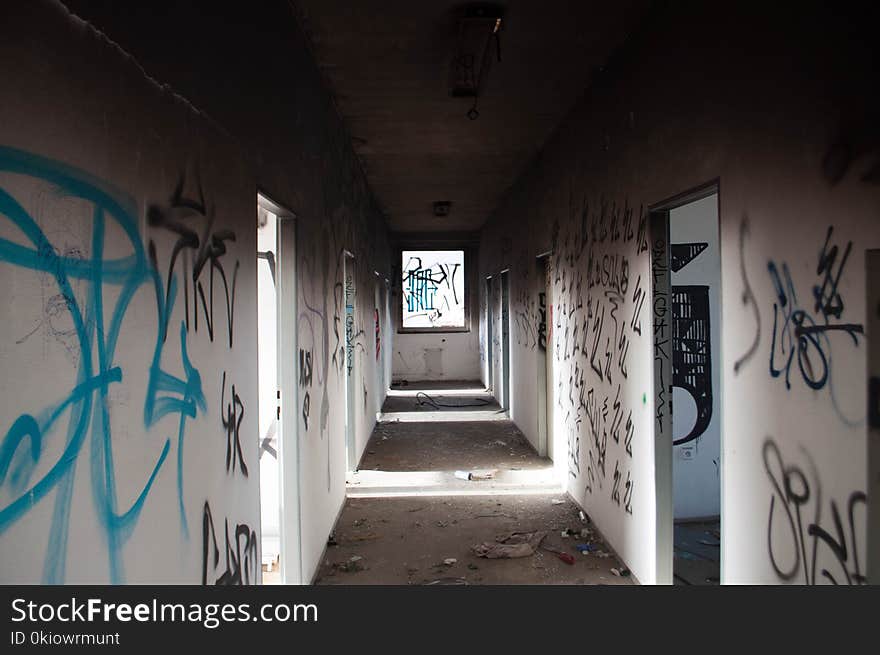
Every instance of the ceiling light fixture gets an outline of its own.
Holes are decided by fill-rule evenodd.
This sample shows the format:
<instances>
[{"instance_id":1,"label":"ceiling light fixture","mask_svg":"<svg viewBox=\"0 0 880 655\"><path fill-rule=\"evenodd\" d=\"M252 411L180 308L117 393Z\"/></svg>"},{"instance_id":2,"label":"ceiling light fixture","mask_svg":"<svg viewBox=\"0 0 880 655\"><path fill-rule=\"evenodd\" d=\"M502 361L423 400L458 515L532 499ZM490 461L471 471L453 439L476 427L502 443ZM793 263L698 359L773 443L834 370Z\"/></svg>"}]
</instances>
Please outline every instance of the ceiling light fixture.
<instances>
[{"instance_id":1,"label":"ceiling light fixture","mask_svg":"<svg viewBox=\"0 0 880 655\"><path fill-rule=\"evenodd\" d=\"M470 97L474 99L472 107L466 114L469 119L474 120L478 118L477 102L484 90L494 54L498 62L501 62L500 33L502 25L502 9L499 5L483 3L474 3L464 7L462 14L458 22L458 42L457 51L452 61L450 75L450 96L455 97Z\"/></svg>"}]
</instances>

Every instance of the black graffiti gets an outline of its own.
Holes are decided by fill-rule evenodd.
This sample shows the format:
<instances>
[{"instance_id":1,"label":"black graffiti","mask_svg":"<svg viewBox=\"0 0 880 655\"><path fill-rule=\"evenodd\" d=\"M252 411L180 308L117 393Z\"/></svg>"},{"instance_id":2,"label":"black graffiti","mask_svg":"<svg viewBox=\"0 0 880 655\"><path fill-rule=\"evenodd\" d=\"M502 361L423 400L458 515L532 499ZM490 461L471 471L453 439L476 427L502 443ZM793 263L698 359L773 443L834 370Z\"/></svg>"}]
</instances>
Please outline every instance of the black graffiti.
<instances>
[{"instance_id":1,"label":"black graffiti","mask_svg":"<svg viewBox=\"0 0 880 655\"><path fill-rule=\"evenodd\" d=\"M642 333L640 315L646 295L644 291L641 287L641 275L639 275L632 297L633 307L632 320L631 318L630 324L631 330L639 335L643 334Z\"/></svg>"},{"instance_id":2,"label":"black graffiti","mask_svg":"<svg viewBox=\"0 0 880 655\"><path fill-rule=\"evenodd\" d=\"M803 381L812 389L821 389L826 385L828 378L830 351L829 333L836 331L846 332L858 344L857 335L865 333L861 324L816 324L812 316L798 306L796 293L787 264L783 263L781 274L775 263L771 261L767 267L774 285L776 296L769 366L771 377L779 377L784 371L786 388L791 389L790 374L795 355ZM777 367L777 349L783 362Z\"/></svg>"},{"instance_id":3,"label":"black graffiti","mask_svg":"<svg viewBox=\"0 0 880 655\"><path fill-rule=\"evenodd\" d=\"M222 378L221 397L221 409L224 413L221 417L221 421L226 434L226 472L234 472L237 464L244 476L248 477L248 469L244 460L240 439L240 428L244 414L244 405L236 391L235 384L231 385L231 395L229 404L225 403L226 379L225 371Z\"/></svg>"},{"instance_id":4,"label":"black graffiti","mask_svg":"<svg viewBox=\"0 0 880 655\"><path fill-rule=\"evenodd\" d=\"M202 578L201 585L209 585L209 572L213 580L210 584L219 585L242 585L257 584L259 567L256 531L245 524L237 524L234 529L232 539L230 539L229 520L224 518L224 538L225 568L218 574L220 563L220 552L217 541L210 504L206 500L203 510Z\"/></svg>"},{"instance_id":5,"label":"black graffiti","mask_svg":"<svg viewBox=\"0 0 880 655\"><path fill-rule=\"evenodd\" d=\"M672 272L678 272L686 266L709 246L707 242L693 242L691 243L680 243L672 244L671 248L670 265Z\"/></svg>"},{"instance_id":6,"label":"black graffiti","mask_svg":"<svg viewBox=\"0 0 880 655\"><path fill-rule=\"evenodd\" d=\"M539 309L538 332L538 346L541 351L546 351L547 323L546 294L543 292L539 292Z\"/></svg>"},{"instance_id":7,"label":"black graffiti","mask_svg":"<svg viewBox=\"0 0 880 655\"><path fill-rule=\"evenodd\" d=\"M185 177L181 176L170 198L168 207L150 206L147 212L149 226L165 229L178 235L170 257L163 305L173 305L176 279L174 272L179 256L184 253L183 291L186 329L190 330L190 302L192 306L194 330L198 331L200 305L210 340L214 340L214 277L216 272L222 281L224 293L229 347L233 345L235 290L240 262L235 260L230 284L222 259L227 253L227 242L235 242L236 236L232 230L212 230L215 221L214 208L207 206L200 178L197 183L197 198L191 198L184 195ZM151 262L156 268L158 259L155 243L151 240L148 247ZM191 220L205 220L201 234L191 227ZM167 336L170 312L166 312L163 328L163 341ZM207 266L207 296L202 276ZM189 258L187 254L192 254L192 271L188 270Z\"/></svg>"},{"instance_id":8,"label":"black graffiti","mask_svg":"<svg viewBox=\"0 0 880 655\"><path fill-rule=\"evenodd\" d=\"M813 294L815 301L815 311L821 314L827 323L831 316L839 320L844 309L844 303L838 290L838 286L843 270L852 248L852 242L847 242L835 273L834 269L839 252L837 245L832 245L829 249L829 244L833 231L833 227L829 226L826 235L826 239L819 257L819 261L816 274L822 276L821 285L813 286Z\"/></svg>"},{"instance_id":9,"label":"black graffiti","mask_svg":"<svg viewBox=\"0 0 880 655\"><path fill-rule=\"evenodd\" d=\"M300 349L299 352L299 384L304 387L311 386L313 377L313 362L312 351Z\"/></svg>"},{"instance_id":10,"label":"black graffiti","mask_svg":"<svg viewBox=\"0 0 880 655\"><path fill-rule=\"evenodd\" d=\"M856 507L867 505L866 493L859 491L852 492L847 500L845 517L849 531L845 530L839 507L833 498L830 502L833 532L829 532L821 523L823 501L818 473L807 452L810 471L809 477L798 465L785 465L778 445L769 436L764 442L762 452L765 469L773 489L768 513L767 544L771 565L780 580L793 581L801 573L805 584L816 584L820 547L826 549L833 556L837 566L833 571L823 567L820 572L822 578L833 584L866 584L858 559L856 527ZM785 524L793 546L792 551L786 555L791 565L780 564L782 557L781 550L774 538L774 518L784 516L776 511L777 503L784 513ZM812 521L806 516L811 503L814 509Z\"/></svg>"},{"instance_id":11,"label":"black graffiti","mask_svg":"<svg viewBox=\"0 0 880 655\"><path fill-rule=\"evenodd\" d=\"M655 415L658 433L663 434L663 418L665 417L666 405L667 384L664 375L664 362L669 362L670 358L667 349L669 343L668 328L666 317L668 310L668 296L662 283L668 280L669 273L664 262L666 246L665 240L657 239L654 244L652 254L652 273L654 284L653 318L655 371L657 377L655 386L656 392Z\"/></svg>"},{"instance_id":12,"label":"black graffiti","mask_svg":"<svg viewBox=\"0 0 880 655\"><path fill-rule=\"evenodd\" d=\"M674 286L672 295L673 317L673 386L677 386L691 395L696 405L697 413L696 421L689 433L673 441L673 445L680 445L697 439L708 427L711 421L713 400L712 385L711 350L708 286L698 285Z\"/></svg>"},{"instance_id":13,"label":"black graffiti","mask_svg":"<svg viewBox=\"0 0 880 655\"><path fill-rule=\"evenodd\" d=\"M751 344L747 350L734 364L734 373L738 373L742 365L748 361L753 355L757 349L760 342L761 332L761 317L756 298L752 290L747 274L745 262L745 241L749 228L748 219L744 215L740 223L739 238L739 255L740 267L743 289L741 297L742 304L745 306L750 306L755 317L756 326L755 333Z\"/></svg>"},{"instance_id":14,"label":"black graffiti","mask_svg":"<svg viewBox=\"0 0 880 655\"><path fill-rule=\"evenodd\" d=\"M308 391L304 394L302 406L302 415L304 423L304 427L307 431L309 426L308 422L310 414L310 395Z\"/></svg>"},{"instance_id":15,"label":"black graffiti","mask_svg":"<svg viewBox=\"0 0 880 655\"><path fill-rule=\"evenodd\" d=\"M633 511L632 506L632 500L634 488L634 480L632 480L630 471L627 471L627 478L625 483L624 504L624 509L626 513L632 515Z\"/></svg>"}]
</instances>

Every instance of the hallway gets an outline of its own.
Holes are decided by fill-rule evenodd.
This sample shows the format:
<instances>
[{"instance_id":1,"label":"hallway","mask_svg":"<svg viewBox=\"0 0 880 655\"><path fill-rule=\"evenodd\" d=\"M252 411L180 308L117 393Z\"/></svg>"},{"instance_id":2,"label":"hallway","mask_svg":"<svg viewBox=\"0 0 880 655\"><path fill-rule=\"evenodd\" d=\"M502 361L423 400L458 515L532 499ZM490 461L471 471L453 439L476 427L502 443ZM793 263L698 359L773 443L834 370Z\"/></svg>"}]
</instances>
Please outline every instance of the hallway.
<instances>
[{"instance_id":1,"label":"hallway","mask_svg":"<svg viewBox=\"0 0 880 655\"><path fill-rule=\"evenodd\" d=\"M393 385L358 471L348 475L348 497L335 527L315 583L319 584L505 584L630 584L631 578L555 479L551 461L538 455L480 382L445 382ZM523 557L491 559L477 556L472 547L512 533L530 533L547 532L535 553ZM570 565L545 548L561 551L574 558ZM474 478L456 477L455 472L473 474Z\"/></svg>"},{"instance_id":2,"label":"hallway","mask_svg":"<svg viewBox=\"0 0 880 655\"><path fill-rule=\"evenodd\" d=\"M0 104L0 556L0 584L436 584L803 585L880 583L880 502L880 424L880 38L880 3L726 3L685 0L262 0L256 3L160 0L4 0L0 32L0 73L10 100Z\"/></svg>"}]
</instances>

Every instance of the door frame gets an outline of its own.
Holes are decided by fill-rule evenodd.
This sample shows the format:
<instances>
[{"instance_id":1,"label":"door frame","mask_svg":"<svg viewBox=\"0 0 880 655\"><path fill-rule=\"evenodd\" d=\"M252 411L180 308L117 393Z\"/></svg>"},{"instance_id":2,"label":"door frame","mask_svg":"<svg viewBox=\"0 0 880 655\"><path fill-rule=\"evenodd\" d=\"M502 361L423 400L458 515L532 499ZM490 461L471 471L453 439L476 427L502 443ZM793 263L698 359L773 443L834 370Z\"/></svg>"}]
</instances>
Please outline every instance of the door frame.
<instances>
[{"instance_id":1,"label":"door frame","mask_svg":"<svg viewBox=\"0 0 880 655\"><path fill-rule=\"evenodd\" d=\"M723 255L720 236L721 204L720 180L716 179L649 206L648 210L649 258L650 273L649 278L652 313L653 360L652 399L653 412L651 432L654 451L655 475L655 556L656 584L673 584L674 533L672 392L672 301L670 225L670 214L672 210L713 195L718 196L719 258L723 269ZM724 584L725 541L723 537L725 509L724 476L724 407L723 374L718 392L721 413L719 478L721 509L720 583ZM723 344L718 344L720 367L724 370ZM723 304L718 309L723 326Z\"/></svg>"},{"instance_id":2,"label":"door frame","mask_svg":"<svg viewBox=\"0 0 880 655\"><path fill-rule=\"evenodd\" d=\"M288 363L297 361L298 335L296 318L298 303L298 261L296 256L297 230L296 214L273 200L258 188L257 193L257 205L275 215L277 220L276 243L276 347L278 396L280 420L278 428L280 566L281 584L303 584L302 559L301 488L300 464L301 458L301 442L296 408L300 405L296 366Z\"/></svg>"}]
</instances>

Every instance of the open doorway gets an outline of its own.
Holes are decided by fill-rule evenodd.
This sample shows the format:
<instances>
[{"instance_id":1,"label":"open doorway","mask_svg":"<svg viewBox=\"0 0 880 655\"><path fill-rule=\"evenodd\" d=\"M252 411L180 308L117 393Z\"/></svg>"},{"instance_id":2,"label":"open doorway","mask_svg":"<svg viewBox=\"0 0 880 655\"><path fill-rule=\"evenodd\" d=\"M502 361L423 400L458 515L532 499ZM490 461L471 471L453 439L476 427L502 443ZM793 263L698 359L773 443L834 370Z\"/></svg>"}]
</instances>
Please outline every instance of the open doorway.
<instances>
[{"instance_id":1,"label":"open doorway","mask_svg":"<svg viewBox=\"0 0 880 655\"><path fill-rule=\"evenodd\" d=\"M296 406L295 366L282 366L281 362L295 362L296 270L295 239L295 222L293 214L262 195L257 196L257 219L258 365L259 370L258 401L262 566L264 583L298 584L302 581L299 506L299 481L297 423L293 410Z\"/></svg>"},{"instance_id":2,"label":"open doorway","mask_svg":"<svg viewBox=\"0 0 880 655\"><path fill-rule=\"evenodd\" d=\"M868 451L867 461L868 498L875 499L880 498L880 342L877 337L880 333L880 250L866 250L866 288L867 294L866 315L866 331L868 350ZM867 565L868 583L873 585L880 584L880 503L871 501L868 505L868 560Z\"/></svg>"},{"instance_id":3,"label":"open doorway","mask_svg":"<svg viewBox=\"0 0 880 655\"><path fill-rule=\"evenodd\" d=\"M488 391L493 391L494 369L494 346L493 342L494 336L494 318L492 284L493 279L490 275L485 282L486 288L485 292L486 296L486 350L487 370L486 387Z\"/></svg>"},{"instance_id":4,"label":"open doorway","mask_svg":"<svg viewBox=\"0 0 880 655\"><path fill-rule=\"evenodd\" d=\"M501 316L502 358L501 407L509 416L511 409L511 387L510 382L511 378L510 365L510 304L509 271L502 271L500 276L501 288Z\"/></svg>"},{"instance_id":5,"label":"open doorway","mask_svg":"<svg viewBox=\"0 0 880 655\"><path fill-rule=\"evenodd\" d=\"M655 344L667 344L655 350L656 471L658 514L658 582L697 585L720 583L721 553L720 533L721 503L721 309L718 186L714 183L660 205L651 212Z\"/></svg>"}]
</instances>

